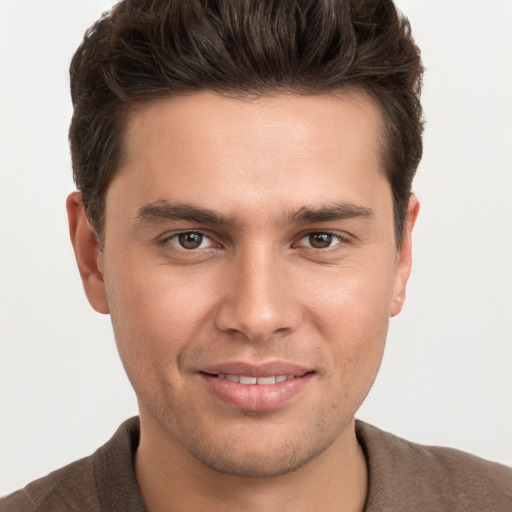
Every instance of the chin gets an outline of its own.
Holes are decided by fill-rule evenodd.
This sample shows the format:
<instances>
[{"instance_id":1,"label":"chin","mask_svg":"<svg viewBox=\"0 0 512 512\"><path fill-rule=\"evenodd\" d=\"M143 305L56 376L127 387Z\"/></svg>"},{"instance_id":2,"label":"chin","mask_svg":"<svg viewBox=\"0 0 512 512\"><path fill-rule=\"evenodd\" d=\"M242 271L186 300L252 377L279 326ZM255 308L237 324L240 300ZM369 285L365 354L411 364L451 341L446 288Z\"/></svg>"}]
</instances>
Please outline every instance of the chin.
<instances>
[{"instance_id":1,"label":"chin","mask_svg":"<svg viewBox=\"0 0 512 512\"><path fill-rule=\"evenodd\" d=\"M306 464L318 454L316 452L310 453L299 453L295 450L288 450L284 449L270 454L253 453L235 454L231 457L227 454L218 454L204 453L195 455L201 462L210 468L220 473L239 477L260 478L266 478L279 476L294 472Z\"/></svg>"},{"instance_id":2,"label":"chin","mask_svg":"<svg viewBox=\"0 0 512 512\"><path fill-rule=\"evenodd\" d=\"M202 439L199 443L197 437L187 448L192 455L203 464L216 471L225 474L242 477L261 478L275 477L296 471L315 458L331 446L338 436L334 431L328 438L314 435L306 436L299 436L295 439L290 439L290 433L287 434L288 441L284 433L269 433L255 428L253 435L239 436L235 435L230 439L220 443L218 438L212 443L213 439Z\"/></svg>"}]
</instances>

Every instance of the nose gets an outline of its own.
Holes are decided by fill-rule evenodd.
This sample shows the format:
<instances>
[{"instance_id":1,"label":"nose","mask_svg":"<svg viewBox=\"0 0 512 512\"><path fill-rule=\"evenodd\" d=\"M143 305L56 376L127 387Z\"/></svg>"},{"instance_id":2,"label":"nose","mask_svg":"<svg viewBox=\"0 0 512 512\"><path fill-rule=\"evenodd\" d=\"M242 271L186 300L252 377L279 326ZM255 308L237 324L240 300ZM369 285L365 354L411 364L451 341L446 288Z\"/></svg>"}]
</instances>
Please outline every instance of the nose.
<instances>
[{"instance_id":1,"label":"nose","mask_svg":"<svg viewBox=\"0 0 512 512\"><path fill-rule=\"evenodd\" d=\"M235 264L231 263L230 268L226 276L225 289L225 294L217 310L216 319L216 325L218 329L233 334L239 334L249 341L266 341L278 333L289 333L294 331L298 326L301 320L301 310L298 298L294 291L293 282L287 264L270 250L261 249L250 254L239 256Z\"/></svg>"}]
</instances>

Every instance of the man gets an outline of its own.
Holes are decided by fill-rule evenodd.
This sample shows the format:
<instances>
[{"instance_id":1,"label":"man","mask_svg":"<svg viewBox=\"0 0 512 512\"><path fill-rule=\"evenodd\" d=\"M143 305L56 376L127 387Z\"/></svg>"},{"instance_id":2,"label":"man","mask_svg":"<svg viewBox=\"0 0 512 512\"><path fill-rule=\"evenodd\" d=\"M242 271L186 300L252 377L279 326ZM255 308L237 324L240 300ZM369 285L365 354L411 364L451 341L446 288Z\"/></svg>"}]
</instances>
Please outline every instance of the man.
<instances>
[{"instance_id":1,"label":"man","mask_svg":"<svg viewBox=\"0 0 512 512\"><path fill-rule=\"evenodd\" d=\"M372 384L382 356L389 317L400 313L411 266L411 235L419 208L410 186L421 155L422 118L419 97L422 67L407 25L389 1L241 2L125 1L92 27L74 58L71 71L74 112L70 137L77 191L67 199L71 238L88 300L97 311L111 315L120 355L138 397L140 417L123 425L110 443L91 456L30 485L1 502L2 510L369 510L510 510L512 506L512 471L458 452L413 445L353 419Z\"/></svg>"}]
</instances>

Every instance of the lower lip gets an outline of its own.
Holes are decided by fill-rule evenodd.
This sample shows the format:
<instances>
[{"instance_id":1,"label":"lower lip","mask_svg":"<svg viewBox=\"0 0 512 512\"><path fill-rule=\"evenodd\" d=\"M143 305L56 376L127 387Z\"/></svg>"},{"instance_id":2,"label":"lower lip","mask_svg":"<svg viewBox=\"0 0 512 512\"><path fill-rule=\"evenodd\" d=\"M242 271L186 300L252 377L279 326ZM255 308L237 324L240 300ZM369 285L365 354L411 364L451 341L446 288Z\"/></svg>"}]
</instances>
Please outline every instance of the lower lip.
<instances>
[{"instance_id":1,"label":"lower lip","mask_svg":"<svg viewBox=\"0 0 512 512\"><path fill-rule=\"evenodd\" d=\"M248 411L262 411L274 409L283 405L302 392L313 376L312 373L299 377L295 377L280 383L265 385L256 384L252 385L246 385L218 378L201 372L200 375L209 387L213 394L229 405L236 408Z\"/></svg>"}]
</instances>

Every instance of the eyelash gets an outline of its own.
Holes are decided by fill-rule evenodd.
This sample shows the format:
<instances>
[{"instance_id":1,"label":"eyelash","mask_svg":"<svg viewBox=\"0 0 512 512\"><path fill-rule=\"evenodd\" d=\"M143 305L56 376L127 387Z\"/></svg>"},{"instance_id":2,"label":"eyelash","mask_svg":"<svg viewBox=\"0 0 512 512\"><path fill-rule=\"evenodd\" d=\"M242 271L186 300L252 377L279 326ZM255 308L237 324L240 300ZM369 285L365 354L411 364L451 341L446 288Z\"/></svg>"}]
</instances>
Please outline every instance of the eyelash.
<instances>
[{"instance_id":1,"label":"eyelash","mask_svg":"<svg viewBox=\"0 0 512 512\"><path fill-rule=\"evenodd\" d=\"M315 248L310 245L306 246L301 246L317 251L326 251L335 247L339 245L345 245L349 243L349 240L347 236L344 236L339 233L330 231L311 231L306 233L298 239L298 242L294 242L293 246L296 247L300 241L304 240L314 235L327 235L338 241L333 245L329 245L328 247L320 248Z\"/></svg>"},{"instance_id":2,"label":"eyelash","mask_svg":"<svg viewBox=\"0 0 512 512\"><path fill-rule=\"evenodd\" d=\"M197 235L202 237L201 246L205 239L210 239L211 243L215 243L211 236L203 232L196 230L190 230L188 231L184 231L178 232L164 238L161 243L164 245L170 243L178 248L187 252L193 252L199 250L206 249L201 247L190 249L186 248L182 246L179 242L179 237L183 235ZM172 243L174 239L177 243Z\"/></svg>"},{"instance_id":3,"label":"eyelash","mask_svg":"<svg viewBox=\"0 0 512 512\"><path fill-rule=\"evenodd\" d=\"M303 234L292 243L292 248L304 247L310 250L325 252L339 245L343 245L345 246L350 243L349 237L341 235L340 233L327 230L320 230L316 231L309 231ZM183 251L192 253L201 250L219 248L221 247L207 247L203 248L199 247L195 248L185 248L179 241L179 237L183 235L197 235L202 237L200 246L203 244L205 239L209 239L211 245L215 245L215 241L211 235L198 230L190 230L186 231L181 231L165 237L160 241L161 245L166 245L170 243L174 246ZM313 247L310 245L301 245L300 242L314 235L327 235L338 241L334 245L330 245L326 247L318 248Z\"/></svg>"}]
</instances>

